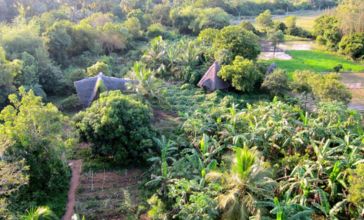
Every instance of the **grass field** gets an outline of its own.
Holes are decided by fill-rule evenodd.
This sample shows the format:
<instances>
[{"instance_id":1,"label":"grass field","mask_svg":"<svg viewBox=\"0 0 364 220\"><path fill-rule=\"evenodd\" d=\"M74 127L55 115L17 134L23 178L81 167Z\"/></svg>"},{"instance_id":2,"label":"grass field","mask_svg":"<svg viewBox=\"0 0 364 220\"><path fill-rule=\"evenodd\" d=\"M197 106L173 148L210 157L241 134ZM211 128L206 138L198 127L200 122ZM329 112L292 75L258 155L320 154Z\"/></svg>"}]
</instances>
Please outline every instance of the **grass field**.
<instances>
[{"instance_id":1,"label":"grass field","mask_svg":"<svg viewBox=\"0 0 364 220\"><path fill-rule=\"evenodd\" d=\"M330 10L313 11L311 10L303 10L305 11L301 11L289 12L288 14L282 15L275 15L273 16L273 20L280 21L284 21L284 19L288 16L296 16L297 18L297 26L300 27L304 28L305 30L312 31L313 29L315 19L316 19L322 15L330 12ZM233 24L237 24L243 21L248 21L255 25L255 16L253 17L246 17L242 19L234 19L230 22Z\"/></svg>"},{"instance_id":2,"label":"grass field","mask_svg":"<svg viewBox=\"0 0 364 220\"><path fill-rule=\"evenodd\" d=\"M286 52L293 58L290 60L274 60L278 67L287 70L290 74L297 70L310 70L316 72L332 72L334 67L342 63L343 67L342 72L364 72L364 64L359 63L347 60L343 57L336 55L330 54L325 52L313 50L314 51L295 51L291 50Z\"/></svg>"},{"instance_id":3,"label":"grass field","mask_svg":"<svg viewBox=\"0 0 364 220\"><path fill-rule=\"evenodd\" d=\"M321 11L306 11L300 12L300 11L289 14L285 16L278 16L273 20L284 21L285 17L290 16L296 16L297 18L297 26L309 31L311 31L313 30L314 22L317 18L324 14L329 13L329 11L325 10Z\"/></svg>"}]
</instances>

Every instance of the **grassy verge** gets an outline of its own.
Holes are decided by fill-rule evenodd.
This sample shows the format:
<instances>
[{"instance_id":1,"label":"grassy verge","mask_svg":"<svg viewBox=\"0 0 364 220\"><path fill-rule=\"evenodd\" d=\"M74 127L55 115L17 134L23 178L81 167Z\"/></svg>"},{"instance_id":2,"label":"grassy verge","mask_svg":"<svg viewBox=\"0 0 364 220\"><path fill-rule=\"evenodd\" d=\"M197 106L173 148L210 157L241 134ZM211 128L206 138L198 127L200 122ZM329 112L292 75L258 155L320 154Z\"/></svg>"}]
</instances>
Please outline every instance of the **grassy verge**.
<instances>
[{"instance_id":1,"label":"grassy verge","mask_svg":"<svg viewBox=\"0 0 364 220\"><path fill-rule=\"evenodd\" d=\"M364 72L364 65L360 63L356 62L350 61L343 57L325 52L319 51L313 50L315 51L286 51L293 58L290 60L274 60L278 67L286 70L291 74L297 70L308 70L316 72L332 72L334 67L340 64L344 66L342 72Z\"/></svg>"},{"instance_id":2,"label":"grassy verge","mask_svg":"<svg viewBox=\"0 0 364 220\"><path fill-rule=\"evenodd\" d=\"M287 41L312 41L312 39L300 37L291 35L284 35L284 40Z\"/></svg>"}]
</instances>

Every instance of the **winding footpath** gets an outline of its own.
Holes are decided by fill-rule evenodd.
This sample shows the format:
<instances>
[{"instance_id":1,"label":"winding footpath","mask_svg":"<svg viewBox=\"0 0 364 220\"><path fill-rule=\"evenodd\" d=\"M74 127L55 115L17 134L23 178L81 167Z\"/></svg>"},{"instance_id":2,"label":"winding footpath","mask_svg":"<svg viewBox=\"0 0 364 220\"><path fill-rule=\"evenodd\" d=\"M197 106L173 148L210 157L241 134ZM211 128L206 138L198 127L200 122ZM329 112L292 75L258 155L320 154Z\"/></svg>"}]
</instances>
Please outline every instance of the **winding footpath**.
<instances>
[{"instance_id":1,"label":"winding footpath","mask_svg":"<svg viewBox=\"0 0 364 220\"><path fill-rule=\"evenodd\" d=\"M76 200L76 194L78 186L80 182L80 178L82 165L82 160L73 160L69 162L72 172L72 176L71 180L70 187L68 194L68 200L66 210L66 212L62 219L63 220L71 220L74 213L74 209Z\"/></svg>"}]
</instances>

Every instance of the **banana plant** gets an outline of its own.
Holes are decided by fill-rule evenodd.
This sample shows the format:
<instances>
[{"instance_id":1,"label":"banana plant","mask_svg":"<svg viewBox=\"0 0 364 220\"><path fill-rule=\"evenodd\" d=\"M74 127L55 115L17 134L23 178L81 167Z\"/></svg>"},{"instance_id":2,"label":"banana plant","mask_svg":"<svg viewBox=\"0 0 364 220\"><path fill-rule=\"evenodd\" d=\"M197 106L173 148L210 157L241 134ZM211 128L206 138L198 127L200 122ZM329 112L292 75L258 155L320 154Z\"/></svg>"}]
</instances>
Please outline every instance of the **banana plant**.
<instances>
[{"instance_id":1,"label":"banana plant","mask_svg":"<svg viewBox=\"0 0 364 220\"><path fill-rule=\"evenodd\" d=\"M165 136L163 136L159 139L155 138L154 140L159 148L161 153L159 157L153 157L148 159L148 161L153 163L155 165L152 167L159 167L160 173L160 175L158 175L152 174L151 179L151 180L146 183L146 186L157 187L159 187L162 194L166 194L168 182L172 179L172 175L169 171L169 163L171 164L176 161L175 160L174 156L177 150L177 148L173 146L174 144L171 140L167 140Z\"/></svg>"},{"instance_id":2,"label":"banana plant","mask_svg":"<svg viewBox=\"0 0 364 220\"><path fill-rule=\"evenodd\" d=\"M59 220L59 219L52 210L48 207L42 206L43 207L33 208L31 209L26 212L27 213L19 218L22 220Z\"/></svg>"},{"instance_id":3,"label":"banana plant","mask_svg":"<svg viewBox=\"0 0 364 220\"><path fill-rule=\"evenodd\" d=\"M291 199L285 200L280 201L276 196L273 201L261 201L256 204L263 207L267 207L271 208L271 209L270 213L274 215L276 220L308 220L312 219L312 215L314 211L310 208L298 204L292 203Z\"/></svg>"}]
</instances>

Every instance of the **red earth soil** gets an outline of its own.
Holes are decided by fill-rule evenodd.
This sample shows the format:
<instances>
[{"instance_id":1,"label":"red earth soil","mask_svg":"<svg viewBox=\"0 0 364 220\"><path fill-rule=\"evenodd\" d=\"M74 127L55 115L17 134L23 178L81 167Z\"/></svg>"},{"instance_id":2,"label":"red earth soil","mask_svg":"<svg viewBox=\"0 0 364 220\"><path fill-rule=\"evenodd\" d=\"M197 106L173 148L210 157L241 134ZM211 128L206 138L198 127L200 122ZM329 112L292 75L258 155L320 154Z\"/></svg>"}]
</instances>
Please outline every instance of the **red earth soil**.
<instances>
[{"instance_id":1,"label":"red earth soil","mask_svg":"<svg viewBox=\"0 0 364 220\"><path fill-rule=\"evenodd\" d=\"M65 220L71 220L74 213L74 210L76 198L76 193L80 180L81 169L82 165L82 161L80 160L72 160L74 161L70 161L71 171L72 169L72 175L69 192L68 193L68 200L66 210L66 212L62 219Z\"/></svg>"}]
</instances>

